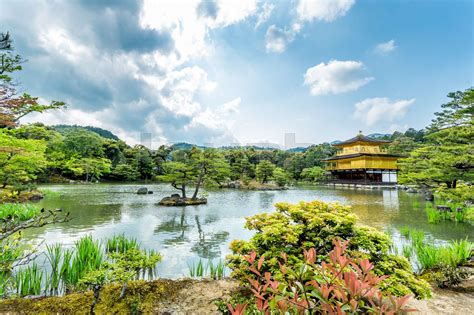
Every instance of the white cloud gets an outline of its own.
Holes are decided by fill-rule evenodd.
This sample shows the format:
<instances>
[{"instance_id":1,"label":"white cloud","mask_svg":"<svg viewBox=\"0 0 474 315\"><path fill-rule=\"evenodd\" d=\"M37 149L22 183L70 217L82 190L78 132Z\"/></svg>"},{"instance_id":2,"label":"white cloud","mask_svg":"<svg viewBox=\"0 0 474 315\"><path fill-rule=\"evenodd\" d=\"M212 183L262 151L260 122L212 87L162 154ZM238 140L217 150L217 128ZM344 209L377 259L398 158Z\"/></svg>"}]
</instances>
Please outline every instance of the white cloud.
<instances>
[{"instance_id":1,"label":"white cloud","mask_svg":"<svg viewBox=\"0 0 474 315\"><path fill-rule=\"evenodd\" d=\"M275 5L265 2L262 7L261 11L258 16L257 19L257 21L255 25L255 29L257 29L257 28L268 20L275 7Z\"/></svg>"},{"instance_id":2,"label":"white cloud","mask_svg":"<svg viewBox=\"0 0 474 315\"><path fill-rule=\"evenodd\" d=\"M389 130L390 133L393 133L397 131L402 133L408 130L409 128L408 124L401 125L397 124L391 124L388 130Z\"/></svg>"},{"instance_id":3,"label":"white cloud","mask_svg":"<svg viewBox=\"0 0 474 315\"><path fill-rule=\"evenodd\" d=\"M337 18L345 15L353 5L355 2L355 0L299 0L297 7L297 13L300 20L310 22L314 20L319 20L329 22L333 21Z\"/></svg>"},{"instance_id":4,"label":"white cloud","mask_svg":"<svg viewBox=\"0 0 474 315\"><path fill-rule=\"evenodd\" d=\"M381 43L375 46L374 51L376 53L381 55L385 55L388 54L396 49L397 47L394 40L392 39L387 42Z\"/></svg>"},{"instance_id":5,"label":"white cloud","mask_svg":"<svg viewBox=\"0 0 474 315\"><path fill-rule=\"evenodd\" d=\"M279 28L275 25L271 25L267 30L265 37L265 43L266 51L269 52L281 53L285 51L288 44L292 42L296 33L292 30L286 30Z\"/></svg>"},{"instance_id":6,"label":"white cloud","mask_svg":"<svg viewBox=\"0 0 474 315\"><path fill-rule=\"evenodd\" d=\"M173 112L180 115L191 116L198 112L201 108L201 105L195 101L195 94L199 91L209 92L215 89L217 83L208 80L208 73L199 67L194 66L192 67L187 67L177 71L171 71L161 83L157 86L160 91L162 91L161 96L162 104L167 108Z\"/></svg>"},{"instance_id":7,"label":"white cloud","mask_svg":"<svg viewBox=\"0 0 474 315\"><path fill-rule=\"evenodd\" d=\"M27 4L20 2L7 6L7 10L0 11L0 19L15 29L16 46L28 60L28 74L23 80L33 95L38 94L47 100L58 99L68 102L68 108L63 111L53 111L40 115L28 115L22 122L41 121L50 124L58 123L92 125L110 130L130 143L137 143L141 132L152 132L153 139L161 142L186 141L198 143L224 141L235 142L230 126L241 102L240 97L216 107L203 106L199 98L207 93L212 93L218 85L208 74L204 68L194 65L195 61L213 54L213 43L210 37L210 30L238 23L257 13L257 0L233 1L214 0L211 6L203 6L204 13L197 11L202 0L164 1L145 0L142 4L136 1L105 4L98 3L66 2L52 4L46 1L40 2L27 24L13 18L28 8ZM89 27L77 30L78 21L86 23ZM60 15L53 18L51 13L61 11Z\"/></svg>"},{"instance_id":8,"label":"white cloud","mask_svg":"<svg viewBox=\"0 0 474 315\"><path fill-rule=\"evenodd\" d=\"M207 42L209 30L228 26L242 21L257 12L257 0L223 1L225 0L215 1L216 11L215 17L201 17L197 9L202 0L184 0L180 1L170 0L157 1L153 0L145 0L142 11L141 20L141 24L145 27L158 30L172 29L172 38L175 44L176 52L168 58L164 58L159 54L154 57L158 60L161 60L160 64L171 64L177 66L182 64L193 58L197 58L209 55L213 49Z\"/></svg>"},{"instance_id":9,"label":"white cloud","mask_svg":"<svg viewBox=\"0 0 474 315\"><path fill-rule=\"evenodd\" d=\"M238 113L241 102L241 98L239 97L236 98L223 104L218 110L219 111L224 114L233 113Z\"/></svg>"},{"instance_id":10,"label":"white cloud","mask_svg":"<svg viewBox=\"0 0 474 315\"><path fill-rule=\"evenodd\" d=\"M358 119L364 122L367 126L371 126L380 121L391 122L404 117L409 107L415 102L414 98L407 100L391 100L386 97L378 97L376 98L369 98L355 104L354 118Z\"/></svg>"},{"instance_id":11,"label":"white cloud","mask_svg":"<svg viewBox=\"0 0 474 315\"><path fill-rule=\"evenodd\" d=\"M373 80L374 78L365 75L365 68L362 62L356 61L344 61L332 60L327 64L323 62L313 67L307 69L304 79L304 84L310 86L310 91L312 95L338 94L356 90Z\"/></svg>"}]
</instances>

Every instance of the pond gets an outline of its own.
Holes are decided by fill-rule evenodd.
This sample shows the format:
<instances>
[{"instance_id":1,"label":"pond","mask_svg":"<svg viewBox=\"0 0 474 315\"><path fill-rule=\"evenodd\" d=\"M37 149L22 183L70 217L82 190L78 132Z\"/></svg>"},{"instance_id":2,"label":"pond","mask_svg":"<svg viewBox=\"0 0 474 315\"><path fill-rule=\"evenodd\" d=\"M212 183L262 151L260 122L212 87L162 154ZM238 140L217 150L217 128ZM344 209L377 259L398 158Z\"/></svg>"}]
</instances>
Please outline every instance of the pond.
<instances>
[{"instance_id":1,"label":"pond","mask_svg":"<svg viewBox=\"0 0 474 315\"><path fill-rule=\"evenodd\" d=\"M33 242L46 244L60 242L68 246L83 235L91 234L94 238L104 239L115 234L123 233L136 238L143 247L158 250L163 256L163 260L158 266L158 276L165 278L179 278L189 275L188 265L201 259L223 259L230 252L228 248L232 239L250 239L252 232L244 229L245 217L258 213L274 211L273 203L284 201L293 203L312 200L335 201L352 205L354 213L360 218L360 222L389 232L397 243L400 237L398 230L404 226L424 230L435 242L444 242L456 239L474 239L474 230L472 225L443 222L439 224L429 224L426 217L421 196L395 190L356 190L322 187L297 187L284 191L259 191L223 190L208 191L208 205L181 207L164 207L157 204L162 197L177 192L167 184L154 184L146 185L155 194L147 195L137 195L135 190L144 185L134 184L97 184L93 185L50 185L39 187L58 192L38 202L39 206L49 209L61 208L71 213L72 220L68 222L29 230L25 237ZM419 209L413 209L412 203L417 201L421 202Z\"/></svg>"}]
</instances>

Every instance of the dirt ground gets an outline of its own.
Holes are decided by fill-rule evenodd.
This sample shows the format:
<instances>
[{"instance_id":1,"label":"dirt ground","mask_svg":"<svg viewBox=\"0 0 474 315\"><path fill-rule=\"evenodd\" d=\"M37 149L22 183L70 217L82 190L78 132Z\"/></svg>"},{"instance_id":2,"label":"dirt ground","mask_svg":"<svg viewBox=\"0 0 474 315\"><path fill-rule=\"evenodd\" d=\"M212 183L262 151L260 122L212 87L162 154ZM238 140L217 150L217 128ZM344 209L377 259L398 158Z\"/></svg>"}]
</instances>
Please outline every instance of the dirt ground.
<instances>
[{"instance_id":1,"label":"dirt ground","mask_svg":"<svg viewBox=\"0 0 474 315\"><path fill-rule=\"evenodd\" d=\"M457 314L461 315L468 314L474 314L474 278L471 278L459 287L454 290L434 288L432 291L433 295L431 299L418 301L417 299L410 302L409 306L417 309L419 311L415 314Z\"/></svg>"}]
</instances>

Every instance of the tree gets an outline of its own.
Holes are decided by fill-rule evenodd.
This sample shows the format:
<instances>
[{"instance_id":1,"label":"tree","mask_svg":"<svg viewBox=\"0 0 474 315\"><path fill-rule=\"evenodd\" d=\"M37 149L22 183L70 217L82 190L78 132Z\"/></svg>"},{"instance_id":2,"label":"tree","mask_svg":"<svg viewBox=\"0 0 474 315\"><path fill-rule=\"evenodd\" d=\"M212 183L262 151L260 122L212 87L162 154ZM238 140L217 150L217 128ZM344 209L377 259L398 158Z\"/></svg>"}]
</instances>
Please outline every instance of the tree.
<instances>
[{"instance_id":1,"label":"tree","mask_svg":"<svg viewBox=\"0 0 474 315\"><path fill-rule=\"evenodd\" d=\"M214 149L209 149L201 150L193 146L190 153L190 164L194 169L196 173L195 189L191 199L196 199L200 188L205 182L205 181L216 182L216 180L220 180L227 175L228 171L227 163L221 153Z\"/></svg>"},{"instance_id":2,"label":"tree","mask_svg":"<svg viewBox=\"0 0 474 315\"><path fill-rule=\"evenodd\" d=\"M172 187L181 191L181 198L187 198L186 191L187 186L193 183L196 178L196 172L194 168L190 165L186 164L182 162L176 162L172 161L166 163L163 165L165 173L164 175L159 175L157 178L162 181L170 183Z\"/></svg>"},{"instance_id":3,"label":"tree","mask_svg":"<svg viewBox=\"0 0 474 315\"><path fill-rule=\"evenodd\" d=\"M283 187L289 182L289 177L288 175L282 168L276 167L273 172L273 177L278 186Z\"/></svg>"},{"instance_id":4,"label":"tree","mask_svg":"<svg viewBox=\"0 0 474 315\"><path fill-rule=\"evenodd\" d=\"M133 158L133 162L139 174L140 179L147 180L153 178L155 175L155 163L153 159L152 155L149 149L142 145L137 145L133 147L134 154Z\"/></svg>"},{"instance_id":5,"label":"tree","mask_svg":"<svg viewBox=\"0 0 474 315\"><path fill-rule=\"evenodd\" d=\"M47 110L61 108L67 105L63 102L53 101L48 105L43 105L38 103L38 97L33 97L27 93L23 93L22 95L18 95L15 86L16 85L11 75L15 72L22 70L23 59L19 54L14 55L12 52L13 48L11 44L12 42L9 33L1 33L0 36L0 97L0 128L11 127L15 127L18 123L19 119L33 112L43 112Z\"/></svg>"},{"instance_id":6,"label":"tree","mask_svg":"<svg viewBox=\"0 0 474 315\"><path fill-rule=\"evenodd\" d=\"M320 181L325 178L326 171L322 168L318 166L313 166L315 167L307 168L303 169L301 176L304 179L311 182L316 182Z\"/></svg>"},{"instance_id":7,"label":"tree","mask_svg":"<svg viewBox=\"0 0 474 315\"><path fill-rule=\"evenodd\" d=\"M0 181L3 187L10 185L18 192L22 191L21 187L36 179L37 174L45 167L46 163L44 154L46 147L46 143L41 140L31 140L17 139L4 130L0 130Z\"/></svg>"},{"instance_id":8,"label":"tree","mask_svg":"<svg viewBox=\"0 0 474 315\"><path fill-rule=\"evenodd\" d=\"M260 180L262 184L266 183L272 176L275 168L275 165L271 163L271 162L267 160L262 160L257 166L256 171L256 175L259 180Z\"/></svg>"},{"instance_id":9,"label":"tree","mask_svg":"<svg viewBox=\"0 0 474 315\"><path fill-rule=\"evenodd\" d=\"M64 140L64 149L68 155L68 156L73 157L83 158L102 157L104 156L104 139L97 134L93 132L82 129L74 129L66 133Z\"/></svg>"},{"instance_id":10,"label":"tree","mask_svg":"<svg viewBox=\"0 0 474 315\"><path fill-rule=\"evenodd\" d=\"M471 87L464 92L458 92L447 94L451 101L442 105L443 111L435 113L435 117L428 129L428 133L425 137L428 142L419 148L414 150L407 159L400 161L401 170L400 175L400 182L405 183L411 183L431 187L435 187L441 184L445 184L447 188L456 188L457 182L461 180L469 182L474 180L474 145L473 141L474 137L474 123L473 119L474 107L474 91Z\"/></svg>"},{"instance_id":11,"label":"tree","mask_svg":"<svg viewBox=\"0 0 474 315\"><path fill-rule=\"evenodd\" d=\"M459 91L450 93L446 96L451 99L449 102L442 105L443 111L435 113L435 120L434 118L428 130L431 132L435 132L443 129L455 127L473 127L474 123L474 89L472 87L463 92Z\"/></svg>"},{"instance_id":12,"label":"tree","mask_svg":"<svg viewBox=\"0 0 474 315\"><path fill-rule=\"evenodd\" d=\"M99 180L104 174L110 173L110 169L111 165L110 160L103 158L80 158L82 159L74 160L72 163L71 169L73 170L76 176L85 176L85 181L87 182L95 180Z\"/></svg>"},{"instance_id":13,"label":"tree","mask_svg":"<svg viewBox=\"0 0 474 315\"><path fill-rule=\"evenodd\" d=\"M133 181L137 179L140 175L136 169L132 166L128 164L117 164L110 174L113 179L120 180Z\"/></svg>"}]
</instances>

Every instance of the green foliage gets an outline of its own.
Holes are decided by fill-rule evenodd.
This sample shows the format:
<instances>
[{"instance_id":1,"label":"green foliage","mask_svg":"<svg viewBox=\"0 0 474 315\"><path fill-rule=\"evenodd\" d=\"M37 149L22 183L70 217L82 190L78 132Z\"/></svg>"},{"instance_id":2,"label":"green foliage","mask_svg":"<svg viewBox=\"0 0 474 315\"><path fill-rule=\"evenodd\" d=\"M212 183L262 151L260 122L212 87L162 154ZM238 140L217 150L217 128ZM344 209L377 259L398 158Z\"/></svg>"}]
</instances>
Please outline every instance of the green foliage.
<instances>
[{"instance_id":1,"label":"green foliage","mask_svg":"<svg viewBox=\"0 0 474 315\"><path fill-rule=\"evenodd\" d=\"M444 288L453 287L458 285L469 278L473 273L468 270L463 268L459 268L448 265L444 265L440 267L439 271L434 274L434 280L439 287Z\"/></svg>"},{"instance_id":2,"label":"green foliage","mask_svg":"<svg viewBox=\"0 0 474 315\"><path fill-rule=\"evenodd\" d=\"M288 174L281 168L278 168L277 166L273 172L273 178L277 185L281 187L283 187L288 184L289 180Z\"/></svg>"},{"instance_id":3,"label":"green foliage","mask_svg":"<svg viewBox=\"0 0 474 315\"><path fill-rule=\"evenodd\" d=\"M30 296L28 295L36 296L41 294L42 285L43 277L43 273L39 269L37 264L33 263L32 265L25 268L19 269L15 274L14 280L16 289L16 293L21 296Z\"/></svg>"},{"instance_id":4,"label":"green foliage","mask_svg":"<svg viewBox=\"0 0 474 315\"><path fill-rule=\"evenodd\" d=\"M26 93L19 95L16 89L18 82L14 81L12 75L13 73L22 70L22 64L26 61L18 54L13 54L12 40L9 33L0 33L0 40L2 44L0 48L0 107L0 128L10 127L15 127L21 118L33 112L43 112L52 109L56 109L64 107L65 103L56 101L52 101L49 105L43 105L38 103L38 97L33 97Z\"/></svg>"},{"instance_id":5,"label":"green foliage","mask_svg":"<svg viewBox=\"0 0 474 315\"><path fill-rule=\"evenodd\" d=\"M270 162L271 161L263 160L257 165L256 170L256 178L260 180L262 184L266 183L270 178L272 178L274 170L275 170L275 165Z\"/></svg>"},{"instance_id":6,"label":"green foliage","mask_svg":"<svg viewBox=\"0 0 474 315\"><path fill-rule=\"evenodd\" d=\"M225 278L225 265L223 261L219 259L216 263L211 259L208 260L206 266L201 259L196 263L188 264L189 276L193 278L202 278L208 275L212 279L218 280Z\"/></svg>"},{"instance_id":7,"label":"green foliage","mask_svg":"<svg viewBox=\"0 0 474 315\"><path fill-rule=\"evenodd\" d=\"M443 184L449 189L456 188L458 181L472 182L474 179L474 147L472 141L474 138L474 127L473 123L474 103L473 99L474 89L470 88L463 92L450 93L448 96L452 100L442 106L443 112L435 113L436 117L429 128L429 132L426 136L427 142L423 145L411 152L408 158L400 162L401 169L399 180L402 183L412 183L425 186L437 187Z\"/></svg>"},{"instance_id":8,"label":"green foliage","mask_svg":"<svg viewBox=\"0 0 474 315\"><path fill-rule=\"evenodd\" d=\"M2 203L4 204L0 204L0 220L4 221L9 220L7 221L12 221L19 222L28 220L36 216L40 213L40 209L38 206L30 204L6 203ZM3 226L1 232L3 232Z\"/></svg>"},{"instance_id":9,"label":"green foliage","mask_svg":"<svg viewBox=\"0 0 474 315\"><path fill-rule=\"evenodd\" d=\"M120 235L115 235L110 238L107 239L106 244L106 251L109 252L114 252L123 253L128 251L132 249L136 249L139 248L139 244L137 240L134 238L129 238L124 235L126 234L118 234Z\"/></svg>"},{"instance_id":10,"label":"green foliage","mask_svg":"<svg viewBox=\"0 0 474 315\"><path fill-rule=\"evenodd\" d=\"M277 313L292 314L349 313L353 314L364 313L396 313L407 311L403 306L409 301L410 295L398 298L380 291L380 286L386 277L380 277L373 273L374 265L366 259L353 259L345 253L348 242L334 241L335 247L327 256L318 257L315 249L304 250L304 260L296 264L290 263L284 253L278 262L280 271L278 276L269 272L265 272L265 255L258 258L255 251L243 257L249 263L248 270L251 275L248 279L248 285L254 296L253 302L260 313L269 314ZM244 314L249 301L243 304L227 305L232 314ZM328 260L321 264L319 260Z\"/></svg>"},{"instance_id":11,"label":"green foliage","mask_svg":"<svg viewBox=\"0 0 474 315\"><path fill-rule=\"evenodd\" d=\"M39 172L45 167L46 163L44 154L46 147L45 143L40 140L27 140L15 138L8 131L1 129L0 132L0 184L3 184L3 188L10 184L15 190L20 185L28 183L34 180Z\"/></svg>"},{"instance_id":12,"label":"green foliage","mask_svg":"<svg viewBox=\"0 0 474 315\"><path fill-rule=\"evenodd\" d=\"M256 232L249 241L233 241L230 247L233 253L227 257L228 267L232 269L232 276L243 280L249 275L245 271L249 265L243 257L255 249L257 254L265 256L264 270L278 276L279 268L277 259L283 251L292 265L303 260L301 249L314 248L323 257L332 250L332 239L337 238L350 241L348 247L348 254L352 257L364 257L370 259L375 265L374 272L380 275L397 275L390 286L383 284L384 290L396 287L397 294L404 295L411 292L420 297L429 296L429 287L427 283L418 279L413 275L410 264L405 258L389 254L391 240L386 234L373 228L356 225L356 216L352 214L349 206L344 206L337 203L327 203L319 201L301 202L295 205L284 203L277 203L275 213L261 213L246 219L246 228Z\"/></svg>"},{"instance_id":13,"label":"green foliage","mask_svg":"<svg viewBox=\"0 0 474 315\"><path fill-rule=\"evenodd\" d=\"M312 182L317 182L323 180L325 176L326 172L324 169L318 166L313 166L315 167L307 168L303 169L301 173L301 178L307 181Z\"/></svg>"},{"instance_id":14,"label":"green foliage","mask_svg":"<svg viewBox=\"0 0 474 315\"><path fill-rule=\"evenodd\" d=\"M76 241L72 249L65 249L59 244L47 245L45 255L45 270L40 270L35 263L29 267L11 271L0 270L0 276L5 281L5 285L0 288L5 296L9 291L8 283L12 282L11 285L20 296L45 294L50 295L57 295L88 287L101 286L107 283L117 282L122 284L134 279L154 277L156 264L161 260L161 255L153 250L142 250L136 240L132 238L128 238L123 235L116 235L106 241L104 247L100 241L93 240L91 236L85 236Z\"/></svg>"}]
</instances>

